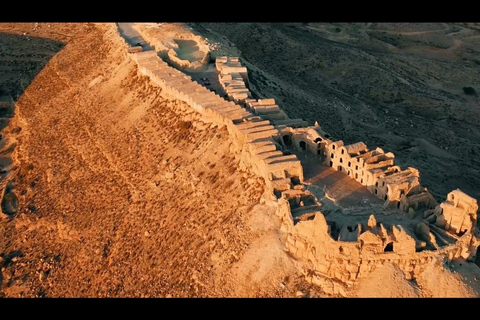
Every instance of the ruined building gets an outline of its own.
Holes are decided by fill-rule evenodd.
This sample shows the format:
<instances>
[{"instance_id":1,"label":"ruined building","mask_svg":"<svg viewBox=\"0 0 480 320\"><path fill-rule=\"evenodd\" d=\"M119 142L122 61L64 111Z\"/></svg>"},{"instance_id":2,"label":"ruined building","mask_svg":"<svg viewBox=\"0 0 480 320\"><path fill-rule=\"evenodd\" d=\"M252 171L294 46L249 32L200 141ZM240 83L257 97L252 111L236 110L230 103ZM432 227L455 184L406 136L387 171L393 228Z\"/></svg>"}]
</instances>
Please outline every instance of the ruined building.
<instances>
[{"instance_id":1,"label":"ruined building","mask_svg":"<svg viewBox=\"0 0 480 320\"><path fill-rule=\"evenodd\" d=\"M131 50L130 57L137 63L140 74L147 76L168 95L185 102L210 121L226 125L231 139L231 151L240 162L241 166L264 178L269 193L273 196L277 204L276 213L281 220L281 229L285 236L285 248L299 263L307 279L316 284L324 283L322 279L332 279L332 290L339 292L343 286L351 284L358 278L366 275L377 266L390 262L398 266L404 272L406 279L415 279L430 261L440 258L450 261L456 258L472 259L476 254L479 241L476 225L478 205L476 200L459 190L451 191L444 202L438 204L425 187L421 187L419 171L411 167L403 169L394 163L394 154L380 148L370 149L362 142L346 145L340 140L335 141L317 124L310 126L301 119L291 119L279 108L274 99L254 99L248 88L248 72L236 57L219 57L216 61L217 76L224 92L214 93L194 81L190 77L167 64L154 51L138 52ZM304 168L299 158L292 151L298 150L305 157L336 172L340 172L367 189L381 201L380 208L372 207L372 213L359 212L349 215L348 208L335 207L334 201L330 201L327 192L321 200L314 193L320 191L305 183Z\"/></svg>"}]
</instances>

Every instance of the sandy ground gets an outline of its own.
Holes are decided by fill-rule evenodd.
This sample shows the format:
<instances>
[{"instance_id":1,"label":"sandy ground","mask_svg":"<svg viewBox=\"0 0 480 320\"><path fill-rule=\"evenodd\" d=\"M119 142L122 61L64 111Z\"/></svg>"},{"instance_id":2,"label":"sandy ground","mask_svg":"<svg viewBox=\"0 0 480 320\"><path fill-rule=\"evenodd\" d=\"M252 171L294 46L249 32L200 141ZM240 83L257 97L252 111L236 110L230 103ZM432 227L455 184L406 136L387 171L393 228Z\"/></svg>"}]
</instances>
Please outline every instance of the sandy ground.
<instances>
[{"instance_id":1,"label":"sandy ground","mask_svg":"<svg viewBox=\"0 0 480 320\"><path fill-rule=\"evenodd\" d=\"M365 278L359 280L355 287L351 292L352 296L363 298L436 298L440 297L449 298L478 298L480 295L480 289L478 285L480 270L476 265L462 260L459 260L448 266L444 266L439 260L432 263L427 268L416 280L412 281L405 280L401 271L395 265L387 264L377 268Z\"/></svg>"},{"instance_id":2,"label":"sandy ground","mask_svg":"<svg viewBox=\"0 0 480 320\"><path fill-rule=\"evenodd\" d=\"M111 40L113 27L83 27L71 30L71 40L67 41L63 50L50 59L17 101L16 115L5 133L13 136L16 127L22 128L15 136L18 142L16 158L20 162L12 182L20 203L17 216L9 217L2 214L0 220L2 263L1 293L5 296L78 297L130 296L293 296L297 289L279 286L285 277L294 272L279 242L276 228L264 229L273 215L263 216L260 227L256 221L262 213L261 207L251 211L263 192L263 181L246 172L241 172L230 153L227 131L203 122L186 105L163 98L159 89L150 85L146 79L137 77L134 63L127 59L122 47ZM265 249L272 258L264 261Z\"/></svg>"},{"instance_id":3,"label":"sandy ground","mask_svg":"<svg viewBox=\"0 0 480 320\"><path fill-rule=\"evenodd\" d=\"M1 134L15 142L11 155L15 163L8 177L19 200L18 214L10 216L0 213L0 295L7 297L237 297L328 297L321 289L305 282L294 262L283 250L283 235L279 233L279 222L274 215L274 206L262 202L263 182L248 172L242 172L230 153L227 130L205 122L185 104L164 98L160 89L151 85L147 79L137 75L135 65L127 58L120 42L114 36L115 25L63 24L39 25L27 24L0 24L0 40L16 44L8 47L10 57L0 62L4 72L1 84L16 102L15 115ZM388 266L360 282L347 296L478 296L472 288L478 283L478 267L465 262L447 266L435 265L414 284L400 277L396 268ZM18 69L26 65L32 65L22 87Z\"/></svg>"}]
</instances>

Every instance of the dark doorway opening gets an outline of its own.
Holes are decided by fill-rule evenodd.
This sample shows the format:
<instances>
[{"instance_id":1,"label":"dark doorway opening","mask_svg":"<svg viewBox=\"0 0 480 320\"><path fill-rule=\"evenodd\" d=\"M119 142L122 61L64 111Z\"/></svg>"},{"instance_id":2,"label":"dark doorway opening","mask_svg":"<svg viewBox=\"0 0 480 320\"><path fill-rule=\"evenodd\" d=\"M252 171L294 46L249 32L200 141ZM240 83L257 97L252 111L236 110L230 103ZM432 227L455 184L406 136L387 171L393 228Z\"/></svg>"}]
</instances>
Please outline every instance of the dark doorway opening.
<instances>
[{"instance_id":1,"label":"dark doorway opening","mask_svg":"<svg viewBox=\"0 0 480 320\"><path fill-rule=\"evenodd\" d=\"M294 185L300 185L300 181L299 177L291 177L291 183Z\"/></svg>"},{"instance_id":2,"label":"dark doorway opening","mask_svg":"<svg viewBox=\"0 0 480 320\"><path fill-rule=\"evenodd\" d=\"M282 194L282 192L278 190L274 190L274 195L275 195L277 199L281 198Z\"/></svg>"},{"instance_id":3,"label":"dark doorway opening","mask_svg":"<svg viewBox=\"0 0 480 320\"><path fill-rule=\"evenodd\" d=\"M393 252L393 242L391 242L387 244L384 249L384 252Z\"/></svg>"},{"instance_id":4,"label":"dark doorway opening","mask_svg":"<svg viewBox=\"0 0 480 320\"><path fill-rule=\"evenodd\" d=\"M306 149L306 143L304 141L300 141L299 145L300 145L301 148L304 152Z\"/></svg>"},{"instance_id":5,"label":"dark doorway opening","mask_svg":"<svg viewBox=\"0 0 480 320\"><path fill-rule=\"evenodd\" d=\"M291 145L292 143L291 136L289 135L284 135L283 137L283 141L285 144L286 145Z\"/></svg>"}]
</instances>

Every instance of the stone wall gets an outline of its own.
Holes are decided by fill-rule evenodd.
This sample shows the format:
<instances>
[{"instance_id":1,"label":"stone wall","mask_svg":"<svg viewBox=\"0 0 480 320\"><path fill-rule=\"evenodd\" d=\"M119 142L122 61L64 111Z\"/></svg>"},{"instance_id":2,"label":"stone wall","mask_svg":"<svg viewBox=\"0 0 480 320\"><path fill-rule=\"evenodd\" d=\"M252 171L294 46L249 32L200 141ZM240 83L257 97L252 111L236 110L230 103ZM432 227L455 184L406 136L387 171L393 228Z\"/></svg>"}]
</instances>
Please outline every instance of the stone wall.
<instances>
[{"instance_id":1,"label":"stone wall","mask_svg":"<svg viewBox=\"0 0 480 320\"><path fill-rule=\"evenodd\" d=\"M210 50L208 45L200 35L196 35L190 32L179 32L175 34L171 34L169 39L160 39L153 33L147 32L148 28L144 28L134 25L135 29L142 37L146 41L150 43L158 54L166 59L177 68L189 71L196 71L206 66L210 60L210 56L209 54ZM174 40L191 40L195 42L198 47L200 52L202 52L202 56L198 60L192 61L181 59L175 50L178 49L178 45Z\"/></svg>"},{"instance_id":2,"label":"stone wall","mask_svg":"<svg viewBox=\"0 0 480 320\"><path fill-rule=\"evenodd\" d=\"M337 287L340 283L348 284L360 277L365 276L377 266L389 262L399 266L404 273L407 279L414 279L423 271L427 263L438 258L450 261L457 258L471 259L475 256L479 243L476 219L478 208L477 201L459 190L452 191L445 202L438 204L428 191L420 185L418 170L410 167L404 170L394 165L392 152L386 153L380 148L370 151L363 142L345 146L343 141L331 141L317 124L311 127L299 128L279 126L283 142L294 146L299 150L303 150L324 157L324 163L347 174L351 178L359 182L385 202L384 207L396 207L407 212L411 220L417 215L424 217L413 232L399 225L385 226L377 224L372 214L367 225L344 226L337 237L332 238L331 227L327 222L319 206L306 210L298 207L298 202L292 201L294 197L290 192L284 192L279 200L277 213L282 221L282 230L287 234L286 248L298 261L302 261L305 274L312 282L319 281L322 276L338 280ZM425 251L427 245L434 249Z\"/></svg>"},{"instance_id":3,"label":"stone wall","mask_svg":"<svg viewBox=\"0 0 480 320\"><path fill-rule=\"evenodd\" d=\"M447 201L434 207L426 191L419 186L418 173L413 167L403 170L393 164L394 153L386 153L380 148L370 151L364 143L345 146L342 141L332 141L318 125L307 127L300 121L289 119L295 126L289 126L286 122L275 125L232 101L227 101L194 81L188 76L169 66L153 51L130 53L130 57L137 63L139 73L149 77L153 83L161 87L165 95L185 102L209 120L227 127L231 141L230 150L240 162L242 168L251 170L266 180L267 192L275 194L279 201L276 213L281 220L281 230L286 235L285 248L296 259L308 280L315 284L325 284L322 279L328 278L333 291L341 292L341 288L366 275L380 265L390 262L400 267L407 279L414 279L423 271L427 263L438 258L449 260L461 257L467 259L475 256L479 241L475 224L478 207L476 200L458 190L449 194ZM395 225L387 227L376 223L373 214L366 225L358 224L354 228L344 227L336 240L332 237L331 226L327 221L315 196L305 189L302 165L295 155L284 155L282 145L292 142L297 148L324 156L324 162L328 165L340 167L352 178L367 186L371 191L379 188L377 182L381 183L380 195L401 204L403 209L412 210L412 201L417 201L416 206L427 203L424 220L416 226L415 233ZM432 242L432 231L438 239L455 237L454 243L445 242L442 246L431 244L437 250L421 250L427 242ZM456 236L451 235L452 230L456 232ZM408 196L412 189L414 194Z\"/></svg>"},{"instance_id":4,"label":"stone wall","mask_svg":"<svg viewBox=\"0 0 480 320\"><path fill-rule=\"evenodd\" d=\"M283 141L289 140L298 150L304 150L323 157L323 163L337 170L345 173L350 177L363 185L376 196L384 201L384 207L395 207L406 212L431 209L439 205L427 189L421 186L418 169L410 167L404 170L394 164L394 154L377 147L372 151L362 142L346 145L342 140L332 141L324 131L317 125L303 128L279 127Z\"/></svg>"},{"instance_id":5,"label":"stone wall","mask_svg":"<svg viewBox=\"0 0 480 320\"><path fill-rule=\"evenodd\" d=\"M296 181L303 182L303 169L300 162L295 156L285 155L279 150L280 146L275 141L280 133L270 123L253 114L231 101L227 101L194 81L187 75L170 66L157 56L153 50L139 53L131 53L131 57L137 64L141 74L149 77L153 82L161 87L166 95L185 102L198 112L214 121L227 127L232 142L231 151L241 162L242 167L252 169L255 173L264 178L269 189L273 193L274 187L281 182L285 185L290 185L292 177ZM281 180L272 183L273 180Z\"/></svg>"},{"instance_id":6,"label":"stone wall","mask_svg":"<svg viewBox=\"0 0 480 320\"><path fill-rule=\"evenodd\" d=\"M352 284L357 278L365 276L377 267L387 262L397 265L404 272L406 279L415 279L425 268L427 263L439 257L449 261L458 258L466 259L475 254L479 241L473 233L465 233L453 244L438 249L440 250L415 252L415 241L409 233L400 227L392 226L392 230L386 230L382 225L378 226L374 223L370 225L360 225L357 230L359 234L356 241L336 241L331 237L330 228L323 214L319 211L315 212L315 217L311 220L300 221L294 225L288 201L283 197L279 202L277 213L282 221L282 230L287 234L286 241L286 249L297 259L304 262L305 274L314 274L336 279L345 284ZM393 251L385 250L390 244Z\"/></svg>"},{"instance_id":7,"label":"stone wall","mask_svg":"<svg viewBox=\"0 0 480 320\"><path fill-rule=\"evenodd\" d=\"M279 121L286 121L290 120L285 112L276 105L274 98L262 99L253 99L252 94L248 88L249 81L247 68L241 65L240 59L237 57L232 57L222 56L216 58L215 65L218 75L218 80L222 89L222 93L230 100L240 105L256 115L261 116L263 120L268 120L275 124Z\"/></svg>"}]
</instances>

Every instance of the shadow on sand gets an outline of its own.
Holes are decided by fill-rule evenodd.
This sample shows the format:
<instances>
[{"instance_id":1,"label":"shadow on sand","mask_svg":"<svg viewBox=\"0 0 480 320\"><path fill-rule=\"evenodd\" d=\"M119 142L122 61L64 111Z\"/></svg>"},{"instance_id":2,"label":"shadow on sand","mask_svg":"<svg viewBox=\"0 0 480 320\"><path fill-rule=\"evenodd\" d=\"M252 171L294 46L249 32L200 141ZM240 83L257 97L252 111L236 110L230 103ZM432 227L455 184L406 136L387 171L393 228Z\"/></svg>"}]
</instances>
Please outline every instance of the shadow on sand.
<instances>
[{"instance_id":1,"label":"shadow on sand","mask_svg":"<svg viewBox=\"0 0 480 320\"><path fill-rule=\"evenodd\" d=\"M9 188L8 192L4 192L5 181L9 179L11 167L13 162L11 156L13 150L16 144L15 139L11 139L5 134L4 130L8 125L15 112L15 105L26 89L37 75L45 66L52 57L64 47L64 43L52 39L5 33L0 33L0 133L0 185L2 189L2 212L9 215L16 212L16 206L18 206L18 202L6 200L11 199L15 200L16 196L13 192L13 187ZM6 205L10 209L7 211L3 210ZM18 128L15 132L19 132L22 129Z\"/></svg>"}]
</instances>

